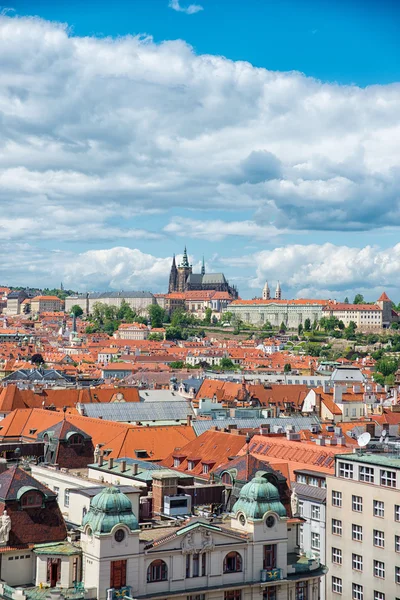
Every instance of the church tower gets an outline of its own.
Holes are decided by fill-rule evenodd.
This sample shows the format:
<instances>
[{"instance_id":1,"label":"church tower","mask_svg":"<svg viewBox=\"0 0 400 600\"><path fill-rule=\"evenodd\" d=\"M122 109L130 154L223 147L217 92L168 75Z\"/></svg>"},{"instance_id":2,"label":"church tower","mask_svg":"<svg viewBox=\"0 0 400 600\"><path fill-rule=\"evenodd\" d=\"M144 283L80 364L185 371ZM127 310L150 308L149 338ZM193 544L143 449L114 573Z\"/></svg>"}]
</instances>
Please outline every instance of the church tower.
<instances>
[{"instance_id":1,"label":"church tower","mask_svg":"<svg viewBox=\"0 0 400 600\"><path fill-rule=\"evenodd\" d=\"M202 266L201 271L201 275L204 276L205 274L205 266L204 257L203 255Z\"/></svg>"},{"instance_id":2,"label":"church tower","mask_svg":"<svg viewBox=\"0 0 400 600\"><path fill-rule=\"evenodd\" d=\"M275 295L275 299L281 300L282 296L281 286L280 285L279 280L276 287Z\"/></svg>"},{"instance_id":3,"label":"church tower","mask_svg":"<svg viewBox=\"0 0 400 600\"><path fill-rule=\"evenodd\" d=\"M267 280L266 282L263 289L262 296L263 300L270 300L270 290Z\"/></svg>"},{"instance_id":4,"label":"church tower","mask_svg":"<svg viewBox=\"0 0 400 600\"><path fill-rule=\"evenodd\" d=\"M177 291L177 287L178 271L176 266L175 255L174 253L170 274L169 281L168 293L174 292Z\"/></svg>"},{"instance_id":5,"label":"church tower","mask_svg":"<svg viewBox=\"0 0 400 600\"><path fill-rule=\"evenodd\" d=\"M186 290L186 282L189 276L192 272L192 267L193 266L189 265L186 246L185 247L184 252L181 264L178 266L177 283L177 289L174 291L183 292Z\"/></svg>"}]
</instances>

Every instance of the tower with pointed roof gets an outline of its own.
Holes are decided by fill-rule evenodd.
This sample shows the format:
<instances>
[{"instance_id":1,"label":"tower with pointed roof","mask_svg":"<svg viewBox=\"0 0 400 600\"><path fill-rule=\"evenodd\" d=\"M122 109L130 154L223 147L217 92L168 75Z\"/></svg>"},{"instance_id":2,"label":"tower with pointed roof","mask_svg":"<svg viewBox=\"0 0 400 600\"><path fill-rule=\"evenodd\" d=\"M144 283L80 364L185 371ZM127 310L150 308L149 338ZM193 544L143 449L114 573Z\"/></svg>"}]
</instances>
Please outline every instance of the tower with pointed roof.
<instances>
[{"instance_id":1,"label":"tower with pointed roof","mask_svg":"<svg viewBox=\"0 0 400 600\"><path fill-rule=\"evenodd\" d=\"M269 300L270 298L270 289L267 281L266 281L263 289L262 296L263 300Z\"/></svg>"},{"instance_id":2,"label":"tower with pointed roof","mask_svg":"<svg viewBox=\"0 0 400 600\"><path fill-rule=\"evenodd\" d=\"M182 260L181 264L177 267L177 283L175 291L180 292L186 292L186 283L189 276L192 272L192 265L189 264L186 246L185 246Z\"/></svg>"},{"instance_id":3,"label":"tower with pointed roof","mask_svg":"<svg viewBox=\"0 0 400 600\"><path fill-rule=\"evenodd\" d=\"M205 274L205 268L204 255L202 261L201 275L204 276Z\"/></svg>"},{"instance_id":4,"label":"tower with pointed roof","mask_svg":"<svg viewBox=\"0 0 400 600\"><path fill-rule=\"evenodd\" d=\"M393 306L392 302L386 293L387 292L383 292L379 298L376 303L382 311L382 323L383 327L389 327L392 321L397 321L398 319L397 313L393 310Z\"/></svg>"},{"instance_id":5,"label":"tower with pointed roof","mask_svg":"<svg viewBox=\"0 0 400 600\"><path fill-rule=\"evenodd\" d=\"M175 292L177 288L178 271L176 266L176 262L175 255L174 253L170 272L169 282L168 293Z\"/></svg>"},{"instance_id":6,"label":"tower with pointed roof","mask_svg":"<svg viewBox=\"0 0 400 600\"><path fill-rule=\"evenodd\" d=\"M280 300L282 299L282 293L281 288L279 280L276 287L275 295L275 299Z\"/></svg>"}]
</instances>

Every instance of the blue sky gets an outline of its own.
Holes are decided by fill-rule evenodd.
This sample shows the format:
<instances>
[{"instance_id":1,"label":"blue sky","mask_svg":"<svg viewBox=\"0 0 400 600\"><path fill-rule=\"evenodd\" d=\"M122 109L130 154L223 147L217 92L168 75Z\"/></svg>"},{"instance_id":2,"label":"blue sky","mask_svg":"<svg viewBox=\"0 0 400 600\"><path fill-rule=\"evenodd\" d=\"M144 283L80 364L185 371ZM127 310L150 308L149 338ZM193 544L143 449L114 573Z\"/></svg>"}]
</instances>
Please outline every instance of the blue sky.
<instances>
[{"instance_id":1,"label":"blue sky","mask_svg":"<svg viewBox=\"0 0 400 600\"><path fill-rule=\"evenodd\" d=\"M224 271L245 298L258 295L265 279L282 282L285 296L343 297L361 290L373 299L383 287L398 301L398 231L400 212L399 106L400 2L364 0L249 0L245 2L222 0L120 0L113 3L73 0L69 2L19 0L11 2L0 20L0 53L4 75L0 86L1 184L0 200L7 218L0 227L0 241L10 260L2 274L2 284L52 285L59 281L78 289L165 289L170 258L186 244L196 266L204 253L208 270Z\"/></svg>"}]
</instances>

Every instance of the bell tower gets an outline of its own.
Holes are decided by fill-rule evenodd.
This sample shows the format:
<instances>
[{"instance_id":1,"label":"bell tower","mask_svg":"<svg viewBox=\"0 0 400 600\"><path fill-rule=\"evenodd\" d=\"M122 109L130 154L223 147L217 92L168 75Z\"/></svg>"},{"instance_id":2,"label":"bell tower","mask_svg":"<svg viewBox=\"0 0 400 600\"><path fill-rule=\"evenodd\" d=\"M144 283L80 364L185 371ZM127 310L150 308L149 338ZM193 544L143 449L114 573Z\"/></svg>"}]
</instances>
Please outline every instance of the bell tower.
<instances>
[{"instance_id":1,"label":"bell tower","mask_svg":"<svg viewBox=\"0 0 400 600\"><path fill-rule=\"evenodd\" d=\"M176 265L175 255L174 253L170 273L169 282L168 293L174 292L177 291L177 287L178 271Z\"/></svg>"},{"instance_id":2,"label":"bell tower","mask_svg":"<svg viewBox=\"0 0 400 600\"><path fill-rule=\"evenodd\" d=\"M182 292L186 291L186 283L187 279L192 272L192 267L189 263L188 259L186 245L184 251L184 252L181 264L178 266L177 287L175 291Z\"/></svg>"}]
</instances>

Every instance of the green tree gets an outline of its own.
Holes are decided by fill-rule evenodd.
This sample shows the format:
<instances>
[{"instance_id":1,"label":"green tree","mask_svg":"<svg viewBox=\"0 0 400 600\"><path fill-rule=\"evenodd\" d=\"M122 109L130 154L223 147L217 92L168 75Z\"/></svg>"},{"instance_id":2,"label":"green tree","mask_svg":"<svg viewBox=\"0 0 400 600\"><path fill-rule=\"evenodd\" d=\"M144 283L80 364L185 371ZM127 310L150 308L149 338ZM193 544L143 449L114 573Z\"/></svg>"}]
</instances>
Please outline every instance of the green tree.
<instances>
[{"instance_id":1,"label":"green tree","mask_svg":"<svg viewBox=\"0 0 400 600\"><path fill-rule=\"evenodd\" d=\"M287 328L284 322L282 320L282 322L279 329L280 332L285 333L287 330Z\"/></svg>"},{"instance_id":2,"label":"green tree","mask_svg":"<svg viewBox=\"0 0 400 600\"><path fill-rule=\"evenodd\" d=\"M298 335L301 336L303 332L303 325L300 323L298 326Z\"/></svg>"},{"instance_id":3,"label":"green tree","mask_svg":"<svg viewBox=\"0 0 400 600\"><path fill-rule=\"evenodd\" d=\"M222 358L219 365L221 369L228 370L233 370L236 368L234 364L230 358L225 357L223 358Z\"/></svg>"},{"instance_id":4,"label":"green tree","mask_svg":"<svg viewBox=\"0 0 400 600\"><path fill-rule=\"evenodd\" d=\"M345 296L344 303L349 304L349 300L347 296L346 298Z\"/></svg>"},{"instance_id":5,"label":"green tree","mask_svg":"<svg viewBox=\"0 0 400 600\"><path fill-rule=\"evenodd\" d=\"M262 330L269 331L271 331L273 328L272 324L268 321L267 321L263 324L262 329Z\"/></svg>"},{"instance_id":6,"label":"green tree","mask_svg":"<svg viewBox=\"0 0 400 600\"><path fill-rule=\"evenodd\" d=\"M354 304L363 304L365 302L364 297L362 294L358 293L355 296L353 303Z\"/></svg>"},{"instance_id":7,"label":"green tree","mask_svg":"<svg viewBox=\"0 0 400 600\"><path fill-rule=\"evenodd\" d=\"M342 332L345 329L345 325L343 321L341 320L340 319L338 323L338 327Z\"/></svg>"},{"instance_id":8,"label":"green tree","mask_svg":"<svg viewBox=\"0 0 400 600\"><path fill-rule=\"evenodd\" d=\"M287 373L291 372L292 368L291 369L291 365L290 363L286 363L284 366L284 373Z\"/></svg>"},{"instance_id":9,"label":"green tree","mask_svg":"<svg viewBox=\"0 0 400 600\"><path fill-rule=\"evenodd\" d=\"M204 323L209 325L211 324L212 310L212 309L208 307L205 312Z\"/></svg>"},{"instance_id":10,"label":"green tree","mask_svg":"<svg viewBox=\"0 0 400 600\"><path fill-rule=\"evenodd\" d=\"M177 308L172 314L171 319L171 323L172 327L186 326L195 324L195 320L194 316L189 313L182 308Z\"/></svg>"},{"instance_id":11,"label":"green tree","mask_svg":"<svg viewBox=\"0 0 400 600\"><path fill-rule=\"evenodd\" d=\"M186 364L182 361L174 361L170 363L170 367L173 369L183 369L185 365Z\"/></svg>"},{"instance_id":12,"label":"green tree","mask_svg":"<svg viewBox=\"0 0 400 600\"><path fill-rule=\"evenodd\" d=\"M344 331L346 339L354 339L355 337L355 333L357 326L355 322L354 321L350 321L348 325L345 329Z\"/></svg>"},{"instance_id":13,"label":"green tree","mask_svg":"<svg viewBox=\"0 0 400 600\"><path fill-rule=\"evenodd\" d=\"M120 306L117 310L116 317L119 321L123 321L127 323L132 323L138 320L138 316L136 313L124 299L123 299Z\"/></svg>"},{"instance_id":14,"label":"green tree","mask_svg":"<svg viewBox=\"0 0 400 600\"><path fill-rule=\"evenodd\" d=\"M157 304L151 304L147 309L152 329L153 328L161 328L165 319L166 314L164 309Z\"/></svg>"},{"instance_id":15,"label":"green tree","mask_svg":"<svg viewBox=\"0 0 400 600\"><path fill-rule=\"evenodd\" d=\"M393 374L391 374L387 376L384 381L385 385L395 386L395 375Z\"/></svg>"},{"instance_id":16,"label":"green tree","mask_svg":"<svg viewBox=\"0 0 400 600\"><path fill-rule=\"evenodd\" d=\"M158 332L152 332L154 333L150 333L148 337L148 340L153 341L162 341L163 339L163 334Z\"/></svg>"},{"instance_id":17,"label":"green tree","mask_svg":"<svg viewBox=\"0 0 400 600\"><path fill-rule=\"evenodd\" d=\"M71 314L75 315L75 317L79 317L82 316L83 312L83 309L78 305L73 305L71 308Z\"/></svg>"},{"instance_id":18,"label":"green tree","mask_svg":"<svg viewBox=\"0 0 400 600\"><path fill-rule=\"evenodd\" d=\"M396 359L386 358L382 358L378 360L375 366L376 371L380 373L385 377L395 373L398 368L398 362Z\"/></svg>"},{"instance_id":19,"label":"green tree","mask_svg":"<svg viewBox=\"0 0 400 600\"><path fill-rule=\"evenodd\" d=\"M227 311L223 313L221 317L221 323L231 323L233 318L233 314L231 311Z\"/></svg>"},{"instance_id":20,"label":"green tree","mask_svg":"<svg viewBox=\"0 0 400 600\"><path fill-rule=\"evenodd\" d=\"M385 381L385 379L383 375L379 373L374 373L373 378L376 383L380 385L384 385Z\"/></svg>"},{"instance_id":21,"label":"green tree","mask_svg":"<svg viewBox=\"0 0 400 600\"><path fill-rule=\"evenodd\" d=\"M178 339L176 340L187 339L188 335L186 330L178 326L172 326L172 325L166 328L166 339L173 340Z\"/></svg>"},{"instance_id":22,"label":"green tree","mask_svg":"<svg viewBox=\"0 0 400 600\"><path fill-rule=\"evenodd\" d=\"M397 322L393 322L392 324L391 322L390 328L394 330L398 330L399 328L399 324Z\"/></svg>"},{"instance_id":23,"label":"green tree","mask_svg":"<svg viewBox=\"0 0 400 600\"><path fill-rule=\"evenodd\" d=\"M311 322L309 318L306 318L304 322L304 330L308 332L311 330Z\"/></svg>"}]
</instances>

